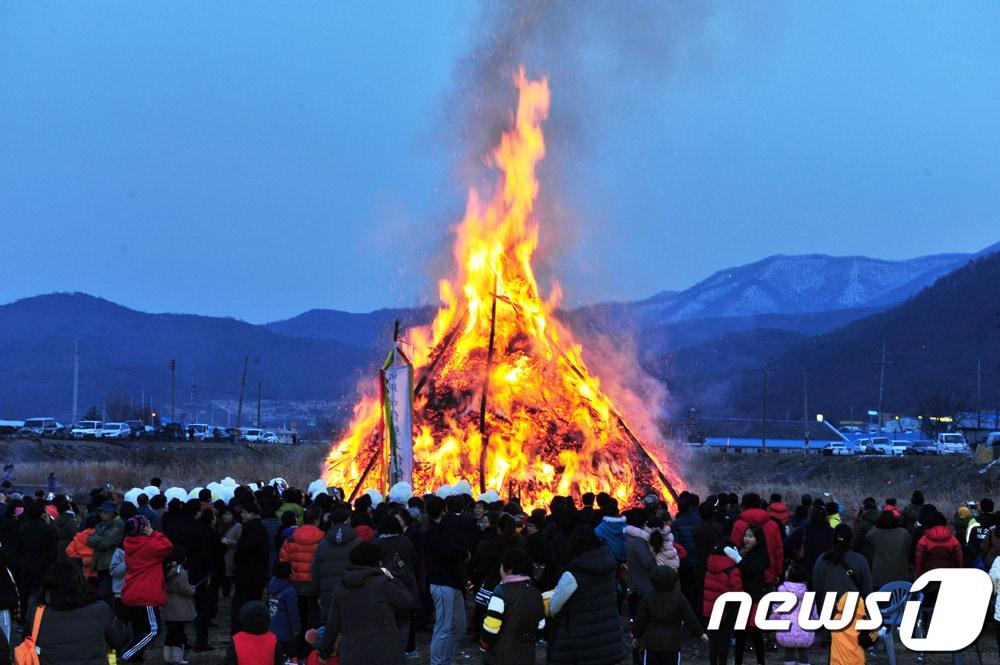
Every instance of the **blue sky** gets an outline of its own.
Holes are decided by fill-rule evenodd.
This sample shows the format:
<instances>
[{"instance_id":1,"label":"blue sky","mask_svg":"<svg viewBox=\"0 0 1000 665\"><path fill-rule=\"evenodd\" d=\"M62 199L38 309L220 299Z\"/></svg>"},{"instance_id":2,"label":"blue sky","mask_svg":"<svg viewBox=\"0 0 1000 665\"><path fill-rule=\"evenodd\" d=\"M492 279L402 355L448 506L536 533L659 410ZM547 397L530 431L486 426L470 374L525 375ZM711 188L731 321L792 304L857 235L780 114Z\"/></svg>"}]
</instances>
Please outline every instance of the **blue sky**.
<instances>
[{"instance_id":1,"label":"blue sky","mask_svg":"<svg viewBox=\"0 0 1000 665\"><path fill-rule=\"evenodd\" d=\"M464 3L48 3L0 3L0 224L5 258L0 263L0 302L51 291L86 291L139 309L229 315L256 322L283 318L317 306L359 311L431 301L451 225L460 216L467 184L457 177L449 92L464 89L458 62L489 33L489 23ZM716 5L688 24L683 14L664 18L671 33L650 53L622 55L622 40L601 38L602 24L560 42L560 35L543 36L560 58L541 48L528 57L529 74L552 73L554 134L542 184L560 218L543 224L543 275L556 275L565 287L567 304L632 299L691 285L716 270L778 253L864 254L888 258L980 249L1000 239L1000 40L995 39L1000 4L868 3ZM670 63L654 72L629 58L661 58ZM618 30L631 29L625 2Z\"/></svg>"}]
</instances>

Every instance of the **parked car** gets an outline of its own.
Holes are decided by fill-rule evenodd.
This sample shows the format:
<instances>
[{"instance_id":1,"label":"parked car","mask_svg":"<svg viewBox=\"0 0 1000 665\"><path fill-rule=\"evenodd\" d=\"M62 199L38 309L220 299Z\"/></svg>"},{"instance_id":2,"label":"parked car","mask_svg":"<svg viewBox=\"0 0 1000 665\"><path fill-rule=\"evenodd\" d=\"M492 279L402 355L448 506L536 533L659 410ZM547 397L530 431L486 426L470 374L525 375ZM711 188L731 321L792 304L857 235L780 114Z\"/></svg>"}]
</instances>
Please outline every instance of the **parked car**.
<instances>
[{"instance_id":1,"label":"parked car","mask_svg":"<svg viewBox=\"0 0 1000 665\"><path fill-rule=\"evenodd\" d=\"M189 432L193 431L193 439L199 441L211 440L213 437L213 428L210 424L195 423L188 426L188 430Z\"/></svg>"},{"instance_id":2,"label":"parked car","mask_svg":"<svg viewBox=\"0 0 1000 665\"><path fill-rule=\"evenodd\" d=\"M857 454L855 450L842 443L837 442L833 442L821 450L821 454L827 456L849 456Z\"/></svg>"},{"instance_id":3,"label":"parked car","mask_svg":"<svg viewBox=\"0 0 1000 665\"><path fill-rule=\"evenodd\" d=\"M940 454L946 455L953 454L968 454L970 451L968 444L963 434L959 433L939 433L937 439L937 444Z\"/></svg>"},{"instance_id":4,"label":"parked car","mask_svg":"<svg viewBox=\"0 0 1000 665\"><path fill-rule=\"evenodd\" d=\"M58 432L65 429L64 426L53 418L45 417L39 417L35 418L30 418L25 420L21 433L34 435L39 437L54 438Z\"/></svg>"},{"instance_id":5,"label":"parked car","mask_svg":"<svg viewBox=\"0 0 1000 665\"><path fill-rule=\"evenodd\" d=\"M144 422L140 420L127 420L123 422L130 427L130 438L135 439L141 438L145 430Z\"/></svg>"},{"instance_id":6,"label":"parked car","mask_svg":"<svg viewBox=\"0 0 1000 665\"><path fill-rule=\"evenodd\" d=\"M891 455L896 454L891 441L886 437L872 437L870 440L869 450L872 454L885 455Z\"/></svg>"},{"instance_id":7,"label":"parked car","mask_svg":"<svg viewBox=\"0 0 1000 665\"><path fill-rule=\"evenodd\" d=\"M156 439L166 441L184 441L187 436L183 427L180 423L167 423L161 425L157 430L155 436Z\"/></svg>"},{"instance_id":8,"label":"parked car","mask_svg":"<svg viewBox=\"0 0 1000 665\"><path fill-rule=\"evenodd\" d=\"M271 444L278 444L279 440L278 436L273 432L269 431L265 431L260 440L263 442Z\"/></svg>"},{"instance_id":9,"label":"parked car","mask_svg":"<svg viewBox=\"0 0 1000 665\"><path fill-rule=\"evenodd\" d=\"M249 442L261 442L264 435L264 430L257 428L241 428L240 438Z\"/></svg>"},{"instance_id":10,"label":"parked car","mask_svg":"<svg viewBox=\"0 0 1000 665\"><path fill-rule=\"evenodd\" d=\"M72 438L80 440L89 439L97 439L102 437L103 422L91 420L80 421L72 430L71 433Z\"/></svg>"},{"instance_id":11,"label":"parked car","mask_svg":"<svg viewBox=\"0 0 1000 665\"><path fill-rule=\"evenodd\" d=\"M123 422L110 422L104 424L101 431L101 438L110 439L126 439L130 438L132 434L132 430L130 426Z\"/></svg>"},{"instance_id":12,"label":"parked car","mask_svg":"<svg viewBox=\"0 0 1000 665\"><path fill-rule=\"evenodd\" d=\"M906 452L906 454L913 455L938 455L939 451L937 445L933 442L929 440L913 440Z\"/></svg>"}]
</instances>

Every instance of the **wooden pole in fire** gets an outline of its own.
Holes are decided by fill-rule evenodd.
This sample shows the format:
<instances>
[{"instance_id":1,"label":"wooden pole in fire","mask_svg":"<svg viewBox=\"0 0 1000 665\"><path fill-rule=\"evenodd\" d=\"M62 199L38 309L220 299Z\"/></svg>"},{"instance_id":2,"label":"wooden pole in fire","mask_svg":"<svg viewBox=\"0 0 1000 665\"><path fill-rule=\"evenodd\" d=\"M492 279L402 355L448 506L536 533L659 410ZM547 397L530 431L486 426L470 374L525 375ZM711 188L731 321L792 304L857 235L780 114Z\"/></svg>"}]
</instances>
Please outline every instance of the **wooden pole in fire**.
<instances>
[{"instance_id":1,"label":"wooden pole in fire","mask_svg":"<svg viewBox=\"0 0 1000 665\"><path fill-rule=\"evenodd\" d=\"M489 385L495 346L495 327L497 296L498 277L495 270L492 293L491 322L487 359L480 408L480 421L479 426L481 438L481 447L479 463L479 484L481 493L486 492L486 468L488 441L489 435L486 424L486 414Z\"/></svg>"}]
</instances>

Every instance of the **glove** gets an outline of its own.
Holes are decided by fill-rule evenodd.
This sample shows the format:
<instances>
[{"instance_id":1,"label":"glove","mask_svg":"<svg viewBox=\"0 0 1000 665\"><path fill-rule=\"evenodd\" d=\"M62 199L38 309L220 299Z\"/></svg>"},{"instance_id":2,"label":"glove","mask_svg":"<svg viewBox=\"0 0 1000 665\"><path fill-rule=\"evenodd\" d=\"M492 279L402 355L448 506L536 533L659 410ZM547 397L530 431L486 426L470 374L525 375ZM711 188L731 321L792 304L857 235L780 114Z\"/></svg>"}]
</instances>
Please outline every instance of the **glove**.
<instances>
[{"instance_id":1,"label":"glove","mask_svg":"<svg viewBox=\"0 0 1000 665\"><path fill-rule=\"evenodd\" d=\"M723 552L736 563L739 564L743 558L735 547L729 546L724 548Z\"/></svg>"}]
</instances>

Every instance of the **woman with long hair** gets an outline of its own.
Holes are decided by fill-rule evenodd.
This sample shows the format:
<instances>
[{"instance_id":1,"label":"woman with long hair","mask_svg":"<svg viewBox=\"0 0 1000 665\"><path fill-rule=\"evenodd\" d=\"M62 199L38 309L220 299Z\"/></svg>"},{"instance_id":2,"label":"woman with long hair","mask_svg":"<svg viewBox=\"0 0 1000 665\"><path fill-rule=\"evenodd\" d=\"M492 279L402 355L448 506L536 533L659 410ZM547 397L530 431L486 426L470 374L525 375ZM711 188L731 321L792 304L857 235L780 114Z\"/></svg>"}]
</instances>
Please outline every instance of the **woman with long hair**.
<instances>
[{"instance_id":1,"label":"woman with long hair","mask_svg":"<svg viewBox=\"0 0 1000 665\"><path fill-rule=\"evenodd\" d=\"M752 524L744 530L742 546L738 551L732 547L726 548L726 553L736 564L740 571L743 589L751 597L752 605L749 622L745 630L736 631L735 656L736 665L742 664L747 637L752 641L757 663L763 665L765 656L763 635L753 622L757 604L765 594L765 573L770 567L766 535L762 527Z\"/></svg>"},{"instance_id":2,"label":"woman with long hair","mask_svg":"<svg viewBox=\"0 0 1000 665\"><path fill-rule=\"evenodd\" d=\"M122 648L131 641L131 632L128 626L117 619L108 605L96 598L76 565L68 560L58 561L49 568L43 581L39 604L30 611L25 624L26 635L31 633L36 612L42 612L36 643L42 665L80 664L89 665L107 665L109 650Z\"/></svg>"}]
</instances>

